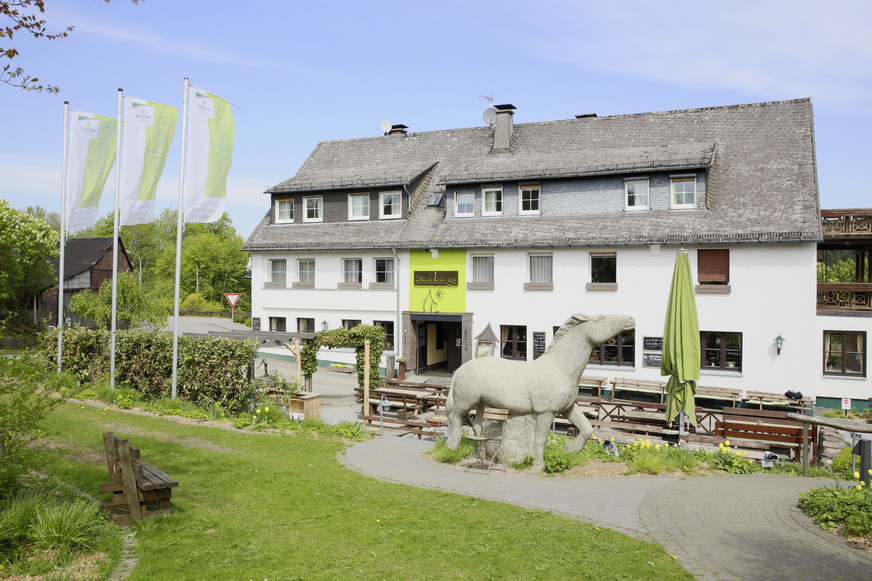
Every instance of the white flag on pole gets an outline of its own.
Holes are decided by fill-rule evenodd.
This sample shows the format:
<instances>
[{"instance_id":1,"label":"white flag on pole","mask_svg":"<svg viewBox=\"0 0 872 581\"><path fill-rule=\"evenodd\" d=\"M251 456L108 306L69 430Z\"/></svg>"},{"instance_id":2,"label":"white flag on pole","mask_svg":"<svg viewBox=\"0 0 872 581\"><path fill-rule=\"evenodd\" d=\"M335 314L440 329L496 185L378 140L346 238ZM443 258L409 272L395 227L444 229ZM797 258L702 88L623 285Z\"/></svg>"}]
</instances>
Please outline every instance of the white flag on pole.
<instances>
[{"instance_id":1,"label":"white flag on pole","mask_svg":"<svg viewBox=\"0 0 872 581\"><path fill-rule=\"evenodd\" d=\"M187 172L184 189L185 221L203 223L218 221L223 214L226 198L226 180L231 163L235 132L234 122L229 103L191 85L189 91L190 107L190 128L188 146Z\"/></svg>"},{"instance_id":2,"label":"white flag on pole","mask_svg":"<svg viewBox=\"0 0 872 581\"><path fill-rule=\"evenodd\" d=\"M72 111L72 120L70 132L70 150L67 231L73 233L93 225L96 221L102 192L116 157L117 120L76 111Z\"/></svg>"},{"instance_id":3,"label":"white flag on pole","mask_svg":"<svg viewBox=\"0 0 872 581\"><path fill-rule=\"evenodd\" d=\"M174 135L177 119L177 112L176 108L125 96L123 168L121 192L122 196L121 211L121 225L131 225L153 222L155 218L155 194Z\"/></svg>"}]
</instances>

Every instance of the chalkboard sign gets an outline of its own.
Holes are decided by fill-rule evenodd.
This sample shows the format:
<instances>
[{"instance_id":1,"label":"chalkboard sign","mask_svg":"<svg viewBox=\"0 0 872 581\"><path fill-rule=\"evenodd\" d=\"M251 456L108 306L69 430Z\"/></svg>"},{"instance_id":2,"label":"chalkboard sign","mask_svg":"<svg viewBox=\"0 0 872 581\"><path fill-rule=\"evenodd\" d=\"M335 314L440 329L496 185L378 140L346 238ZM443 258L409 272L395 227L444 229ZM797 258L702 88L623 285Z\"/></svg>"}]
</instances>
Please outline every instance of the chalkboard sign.
<instances>
[{"instance_id":1,"label":"chalkboard sign","mask_svg":"<svg viewBox=\"0 0 872 581\"><path fill-rule=\"evenodd\" d=\"M536 359L542 355L545 351L546 346L545 343L545 332L533 332L533 358Z\"/></svg>"},{"instance_id":2,"label":"chalkboard sign","mask_svg":"<svg viewBox=\"0 0 872 581\"><path fill-rule=\"evenodd\" d=\"M252 331L260 331L260 329L261 319L257 317L253 318L252 319Z\"/></svg>"},{"instance_id":3,"label":"chalkboard sign","mask_svg":"<svg viewBox=\"0 0 872 581\"><path fill-rule=\"evenodd\" d=\"M662 337L644 337L643 342L643 349L653 351L662 351Z\"/></svg>"},{"instance_id":4,"label":"chalkboard sign","mask_svg":"<svg viewBox=\"0 0 872 581\"><path fill-rule=\"evenodd\" d=\"M643 353L643 367L655 367L659 368L661 365L662 357L662 353Z\"/></svg>"}]
</instances>

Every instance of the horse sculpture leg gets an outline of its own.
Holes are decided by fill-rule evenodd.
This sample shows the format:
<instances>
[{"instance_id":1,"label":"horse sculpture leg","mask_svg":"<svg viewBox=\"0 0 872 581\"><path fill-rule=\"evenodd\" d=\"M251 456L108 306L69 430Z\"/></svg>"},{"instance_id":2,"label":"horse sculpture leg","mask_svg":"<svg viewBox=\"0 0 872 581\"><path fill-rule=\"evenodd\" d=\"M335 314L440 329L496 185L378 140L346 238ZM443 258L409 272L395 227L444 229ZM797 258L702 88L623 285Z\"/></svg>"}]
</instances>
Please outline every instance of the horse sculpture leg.
<instances>
[{"instance_id":1,"label":"horse sculpture leg","mask_svg":"<svg viewBox=\"0 0 872 581\"><path fill-rule=\"evenodd\" d=\"M473 426L473 431L476 436L481 436L483 428L484 420L484 411L485 405L483 401L480 401L476 407L476 414Z\"/></svg>"},{"instance_id":2,"label":"horse sculpture leg","mask_svg":"<svg viewBox=\"0 0 872 581\"><path fill-rule=\"evenodd\" d=\"M462 423L464 416L468 415L469 409L463 409L466 406L458 405L453 396L453 388L446 401L446 412L449 430L446 442L446 447L455 450L459 448L463 431Z\"/></svg>"},{"instance_id":3,"label":"horse sculpture leg","mask_svg":"<svg viewBox=\"0 0 872 581\"><path fill-rule=\"evenodd\" d=\"M578 406L573 404L569 413L570 414L562 413L579 431L576 437L566 443L565 450L570 453L574 453L582 450L593 432L592 426Z\"/></svg>"},{"instance_id":4,"label":"horse sculpture leg","mask_svg":"<svg viewBox=\"0 0 872 581\"><path fill-rule=\"evenodd\" d=\"M553 414L546 412L535 415L534 452L533 470L539 471L544 468L544 450L548 435L553 419Z\"/></svg>"}]
</instances>

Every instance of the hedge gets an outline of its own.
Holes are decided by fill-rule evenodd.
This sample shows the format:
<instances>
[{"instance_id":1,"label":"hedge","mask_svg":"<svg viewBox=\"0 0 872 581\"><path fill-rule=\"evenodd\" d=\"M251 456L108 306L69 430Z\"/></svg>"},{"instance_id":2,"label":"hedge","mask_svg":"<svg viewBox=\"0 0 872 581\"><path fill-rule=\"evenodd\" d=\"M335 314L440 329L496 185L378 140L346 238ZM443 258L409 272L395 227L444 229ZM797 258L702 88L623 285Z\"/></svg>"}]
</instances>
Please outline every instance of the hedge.
<instances>
[{"instance_id":1,"label":"hedge","mask_svg":"<svg viewBox=\"0 0 872 581\"><path fill-rule=\"evenodd\" d=\"M177 391L180 398L199 404L222 403L232 411L245 411L254 392L248 373L254 361L257 345L252 339L242 341L224 338L179 336ZM116 385L121 384L131 387L148 397L156 399L170 394L172 379L172 333L157 331L131 330L116 332ZM93 381L110 371L110 333L104 329L95 331L82 328L65 329L63 339L63 369L81 381ZM43 334L41 342L46 357L53 362L57 360L57 330Z\"/></svg>"}]
</instances>

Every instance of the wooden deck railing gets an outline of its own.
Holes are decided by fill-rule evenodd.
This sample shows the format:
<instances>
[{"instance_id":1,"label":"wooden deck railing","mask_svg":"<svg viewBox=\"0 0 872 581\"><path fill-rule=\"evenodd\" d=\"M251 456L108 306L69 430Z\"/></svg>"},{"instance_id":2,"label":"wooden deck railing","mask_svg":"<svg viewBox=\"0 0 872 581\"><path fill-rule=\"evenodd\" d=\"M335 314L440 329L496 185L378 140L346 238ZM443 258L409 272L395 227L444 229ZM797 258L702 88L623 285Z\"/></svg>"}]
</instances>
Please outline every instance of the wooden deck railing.
<instances>
[{"instance_id":1,"label":"wooden deck railing","mask_svg":"<svg viewBox=\"0 0 872 581\"><path fill-rule=\"evenodd\" d=\"M821 210L823 238L872 237L872 209L844 209L840 210Z\"/></svg>"},{"instance_id":2,"label":"wooden deck railing","mask_svg":"<svg viewBox=\"0 0 872 581\"><path fill-rule=\"evenodd\" d=\"M872 310L872 283L817 283L817 310L837 309L852 310Z\"/></svg>"}]
</instances>

